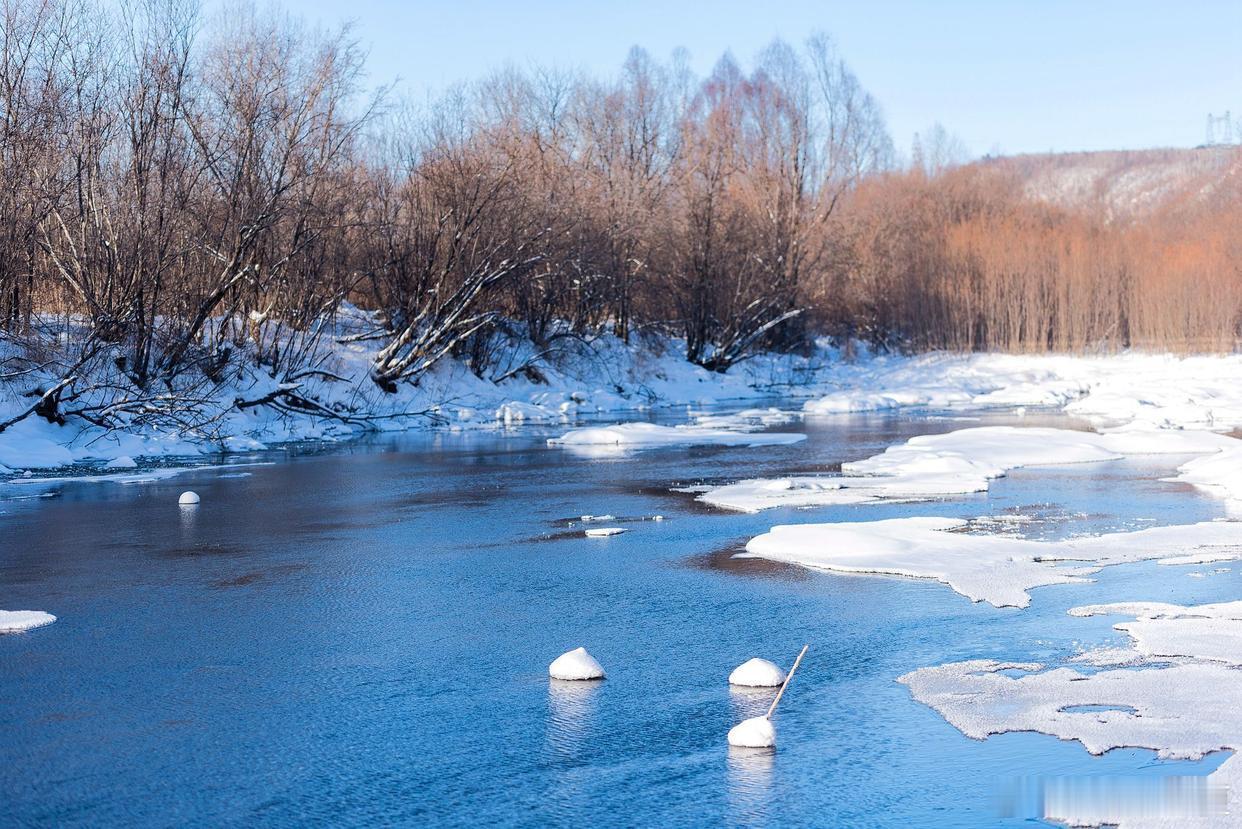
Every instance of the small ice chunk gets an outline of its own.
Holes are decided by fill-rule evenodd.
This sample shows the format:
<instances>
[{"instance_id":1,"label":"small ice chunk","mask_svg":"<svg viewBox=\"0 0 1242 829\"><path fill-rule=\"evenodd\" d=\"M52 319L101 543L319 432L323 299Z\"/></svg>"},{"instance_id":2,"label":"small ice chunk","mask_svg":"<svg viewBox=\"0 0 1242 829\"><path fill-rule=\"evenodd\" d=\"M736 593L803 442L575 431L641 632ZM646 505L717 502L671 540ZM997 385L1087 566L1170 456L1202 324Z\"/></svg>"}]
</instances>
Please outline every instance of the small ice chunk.
<instances>
[{"instance_id":1,"label":"small ice chunk","mask_svg":"<svg viewBox=\"0 0 1242 829\"><path fill-rule=\"evenodd\" d=\"M584 647L579 647L561 655L549 665L549 674L551 678L562 680L593 680L605 678L605 673L599 662L587 652Z\"/></svg>"},{"instance_id":2,"label":"small ice chunk","mask_svg":"<svg viewBox=\"0 0 1242 829\"><path fill-rule=\"evenodd\" d=\"M616 527L603 527L599 528L592 528L584 530L587 537L605 537L617 535L625 532L624 528Z\"/></svg>"},{"instance_id":3,"label":"small ice chunk","mask_svg":"<svg viewBox=\"0 0 1242 829\"><path fill-rule=\"evenodd\" d=\"M733 727L728 733L728 742L731 746L751 748L768 748L775 747L775 730L770 720L765 715L744 720Z\"/></svg>"},{"instance_id":4,"label":"small ice chunk","mask_svg":"<svg viewBox=\"0 0 1242 829\"><path fill-rule=\"evenodd\" d=\"M41 611L22 610L20 611L0 611L0 633L10 633L21 632L53 623L57 620L54 615Z\"/></svg>"},{"instance_id":5,"label":"small ice chunk","mask_svg":"<svg viewBox=\"0 0 1242 829\"><path fill-rule=\"evenodd\" d=\"M105 465L104 469L132 469L137 468L138 464L130 456L120 456L110 461Z\"/></svg>"},{"instance_id":6,"label":"small ice chunk","mask_svg":"<svg viewBox=\"0 0 1242 829\"><path fill-rule=\"evenodd\" d=\"M179 497L178 503L181 505L196 505L200 503L200 496L196 493L192 491L184 491Z\"/></svg>"},{"instance_id":7,"label":"small ice chunk","mask_svg":"<svg viewBox=\"0 0 1242 829\"><path fill-rule=\"evenodd\" d=\"M778 687L785 681L786 675L782 669L771 661L759 658L752 658L735 669L729 676L728 681L732 685L755 687Z\"/></svg>"},{"instance_id":8,"label":"small ice chunk","mask_svg":"<svg viewBox=\"0 0 1242 829\"><path fill-rule=\"evenodd\" d=\"M579 519L583 522L593 522L615 520L615 516L611 514L605 514L601 515L582 515Z\"/></svg>"}]
</instances>

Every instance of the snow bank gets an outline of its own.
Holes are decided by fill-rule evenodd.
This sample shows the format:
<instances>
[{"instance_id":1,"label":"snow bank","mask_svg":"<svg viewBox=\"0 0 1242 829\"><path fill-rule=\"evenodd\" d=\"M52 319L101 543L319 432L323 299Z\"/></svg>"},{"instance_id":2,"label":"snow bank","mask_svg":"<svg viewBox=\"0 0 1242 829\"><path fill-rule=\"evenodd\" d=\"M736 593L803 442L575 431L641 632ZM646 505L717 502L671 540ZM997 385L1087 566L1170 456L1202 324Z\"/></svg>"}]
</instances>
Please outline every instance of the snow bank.
<instances>
[{"instance_id":1,"label":"snow bank","mask_svg":"<svg viewBox=\"0 0 1242 829\"><path fill-rule=\"evenodd\" d=\"M1060 355L950 355L934 353L915 357L880 356L837 367L822 380L839 388L803 406L807 415L819 415L913 407L936 409L1041 406L1061 408L1105 426L1138 423L1157 428L1186 428L1224 431L1242 425L1242 355L1179 358L1170 355L1130 354L1095 357Z\"/></svg>"},{"instance_id":2,"label":"snow bank","mask_svg":"<svg viewBox=\"0 0 1242 829\"><path fill-rule=\"evenodd\" d=\"M1168 479L1198 486L1215 495L1235 501L1242 501L1242 445L1224 450L1216 454L1192 460L1178 468L1179 475Z\"/></svg>"},{"instance_id":3,"label":"snow bank","mask_svg":"<svg viewBox=\"0 0 1242 829\"><path fill-rule=\"evenodd\" d=\"M1242 441L1209 432L1147 429L1127 429L1103 434L1051 428L983 427L917 437L869 458L842 464L842 475L752 479L709 489L698 499L721 508L750 512L776 507L801 507L853 504L881 501L909 501L986 491L991 480L1021 467L1113 460L1136 454L1193 454L1228 450L1242 453Z\"/></svg>"},{"instance_id":4,"label":"snow bank","mask_svg":"<svg viewBox=\"0 0 1242 829\"><path fill-rule=\"evenodd\" d=\"M584 647L579 647L561 655L549 665L549 676L554 679L575 681L582 680L593 680L605 678L605 673L599 662L587 652Z\"/></svg>"},{"instance_id":5,"label":"snow bank","mask_svg":"<svg viewBox=\"0 0 1242 829\"><path fill-rule=\"evenodd\" d=\"M4 611L0 610L0 634L21 632L53 623L57 620L54 615L41 611Z\"/></svg>"},{"instance_id":6,"label":"snow bank","mask_svg":"<svg viewBox=\"0 0 1242 829\"><path fill-rule=\"evenodd\" d=\"M1042 664L974 660L915 670L897 680L907 685L915 699L933 708L967 736L981 740L999 732L1034 731L1080 742L1093 755L1121 747L1153 748L1163 758L1197 759L1213 751L1242 749L1242 722L1236 715L1242 703L1242 677L1235 666L1242 665L1242 601L1189 607L1145 602L1085 606L1069 611L1074 615L1129 615L1137 618L1115 626L1132 638L1131 660L1112 657L1113 664L1139 664L1139 668L1107 670L1085 674L1070 668L1047 669ZM1079 825L1116 824L1127 827L1166 826L1231 826L1228 815L1237 815L1242 807L1242 756L1236 754L1205 779L1207 790L1220 800L1209 811L1171 812L1158 816L1134 814L1123 799L1050 803L1048 816L1072 820Z\"/></svg>"},{"instance_id":7,"label":"snow bank","mask_svg":"<svg viewBox=\"0 0 1242 829\"><path fill-rule=\"evenodd\" d=\"M752 658L736 668L728 677L728 682L732 685L755 687L778 687L785 681L786 675L782 669L771 661L759 658Z\"/></svg>"},{"instance_id":8,"label":"snow bank","mask_svg":"<svg viewBox=\"0 0 1242 829\"><path fill-rule=\"evenodd\" d=\"M1154 559L1163 564L1191 563L1209 555L1213 560L1242 560L1242 523L1217 521L1051 541L1026 540L1005 535L962 532L971 522L955 518L912 517L869 522L827 523L777 526L747 543L746 555L837 572L884 574L936 580L974 601L985 601L997 606L1026 607L1030 601L1029 589L1041 586L1088 581L1086 577L1105 566Z\"/></svg>"},{"instance_id":9,"label":"snow bank","mask_svg":"<svg viewBox=\"0 0 1242 829\"><path fill-rule=\"evenodd\" d=\"M138 464L129 455L123 455L113 459L104 465L104 469L115 470L128 470L137 468Z\"/></svg>"},{"instance_id":10,"label":"snow bank","mask_svg":"<svg viewBox=\"0 0 1242 829\"><path fill-rule=\"evenodd\" d=\"M724 430L691 425L667 426L643 422L632 422L600 427L583 428L571 430L559 438L548 439L549 446L616 446L642 449L666 446L685 446L708 445L743 446L785 445L805 440L805 434L768 432L758 433Z\"/></svg>"},{"instance_id":11,"label":"snow bank","mask_svg":"<svg viewBox=\"0 0 1242 829\"><path fill-rule=\"evenodd\" d=\"M746 748L770 748L775 746L776 738L774 727L769 719L765 715L744 720L736 725L727 734L728 743L732 746Z\"/></svg>"},{"instance_id":12,"label":"snow bank","mask_svg":"<svg viewBox=\"0 0 1242 829\"><path fill-rule=\"evenodd\" d=\"M509 365L492 367L501 383L477 376L466 363L446 356L414 384L401 383L393 394L382 392L368 376L381 341L342 339L376 330L382 323L377 315L346 304L340 309L314 360L319 372L289 378L269 376L248 354L239 354L228 381L197 392L201 416L212 419L212 439L179 433L176 429L137 424L108 433L75 418L62 428L32 416L0 434L0 466L13 470L40 469L126 457L161 457L258 450L277 442L297 440L345 441L369 430L505 428L530 423L573 423L585 416L640 411L661 406L701 407L739 401L759 401L776 394L810 397L803 414L754 407L734 415L699 414L696 427L703 431L744 432L788 422L795 417L906 407L949 409L987 407L1058 406L1105 426L1128 424L1224 431L1242 424L1242 356L1181 358L1153 355L1078 357L1059 355L872 355L863 347L858 358L848 361L825 339L808 356L760 354L722 375L684 361L684 342L654 335L629 344L610 334L588 342L566 338L552 355L540 351L520 336L499 344L495 352L511 356ZM236 401L258 401L278 390L295 388L296 392L338 413L344 420L332 420L255 405L239 409ZM60 379L35 373L19 382L0 383L0 421L26 409L30 387ZM745 442L733 437L719 440L750 446L777 437ZM700 433L696 442L679 438L676 443L717 442ZM79 402L100 405L110 402L102 397Z\"/></svg>"}]
</instances>

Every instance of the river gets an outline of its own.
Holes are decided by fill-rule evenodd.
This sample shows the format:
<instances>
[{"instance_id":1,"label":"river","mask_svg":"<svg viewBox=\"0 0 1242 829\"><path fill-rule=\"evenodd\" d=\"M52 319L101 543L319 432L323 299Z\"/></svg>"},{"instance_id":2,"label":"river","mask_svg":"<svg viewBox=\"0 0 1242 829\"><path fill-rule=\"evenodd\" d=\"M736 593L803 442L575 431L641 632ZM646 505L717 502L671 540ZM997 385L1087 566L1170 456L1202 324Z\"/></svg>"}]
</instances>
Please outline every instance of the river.
<instances>
[{"instance_id":1,"label":"river","mask_svg":"<svg viewBox=\"0 0 1242 829\"><path fill-rule=\"evenodd\" d=\"M940 502L738 514L709 510L671 487L834 468L912 436L985 424L1083 426L1062 415L992 414L964 420L915 414L823 417L779 428L807 432L806 443L760 448L671 448L592 458L545 445L561 428L384 436L335 447L291 447L144 483L67 481L0 485L0 608L46 610L60 617L52 626L0 639L0 824L15 826L707 825L960 826L1031 825L1034 792L1048 779L1094 775L1138 777L1209 773L1224 757L1192 763L1160 763L1149 750L1121 750L1093 758L1080 745L1032 733L969 741L893 680L914 668L977 657L1057 662L1083 647L1122 641L1107 618L1067 617L1068 607L1120 598L1199 603L1235 598L1242 575L1235 566L1200 579L1155 563L1107 568L1094 583L1040 588L1026 611L977 605L937 583L888 577L835 575L732 557L745 540L781 523L934 515L1025 514L1025 531L1045 537L1204 520L1224 515L1223 504L1186 486L1158 481L1185 458L1165 457L1021 470L994 482L991 492ZM732 668L754 655L788 665L804 642L811 647L778 712L779 750L770 754L730 752L724 738L732 724L765 708L770 694L737 694L724 681ZM546 666L558 653L584 644L608 670L608 680L579 686L549 682ZM584 539L577 515L614 514L625 535ZM176 495L189 488L203 496L196 510L179 509Z\"/></svg>"}]
</instances>

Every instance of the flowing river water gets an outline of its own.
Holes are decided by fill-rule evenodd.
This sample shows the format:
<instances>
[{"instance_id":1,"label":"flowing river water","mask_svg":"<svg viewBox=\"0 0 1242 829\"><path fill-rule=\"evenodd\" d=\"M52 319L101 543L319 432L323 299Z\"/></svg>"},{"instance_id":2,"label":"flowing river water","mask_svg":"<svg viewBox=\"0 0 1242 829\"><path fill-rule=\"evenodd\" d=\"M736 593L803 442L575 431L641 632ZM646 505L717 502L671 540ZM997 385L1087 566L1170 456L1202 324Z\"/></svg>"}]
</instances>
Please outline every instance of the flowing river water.
<instances>
[{"instance_id":1,"label":"flowing river water","mask_svg":"<svg viewBox=\"0 0 1242 829\"><path fill-rule=\"evenodd\" d=\"M1109 618L1068 617L1072 605L1125 599L1195 604L1237 598L1242 568L1174 568L1145 564L1108 568L1091 584L1041 587L1026 611L976 605L937 582L821 573L732 556L746 540L777 524L919 515L1032 517L1020 530L1043 538L1195 521L1224 516L1223 503L1183 485L1158 481L1186 458L1170 456L1014 471L986 493L943 501L738 514L710 510L670 487L827 470L917 435L987 424L1084 426L1061 415L986 414L973 419L887 414L817 418L778 428L807 432L806 443L762 448L668 448L610 456L579 455L544 443L561 427L380 437L338 447L299 447L242 459L255 465L199 469L166 479L131 483L70 480L0 484L0 608L49 610L56 624L0 639L0 819L5 826L650 825L994 826L1039 823L1038 793L1048 781L1093 776L1126 779L1208 774L1224 757L1169 764L1142 749L1091 757L1080 745L1029 732L968 740L894 680L914 668L979 657L1059 663L1085 647L1123 642ZM772 695L730 691L729 670L754 655L788 665L804 642L811 647L778 712L776 753L731 753L724 738L733 723L764 710ZM580 685L549 682L546 666L558 653L584 644L608 670L607 681ZM611 538L584 539L577 516L608 513L628 532ZM181 510L176 495L187 488L202 494L199 508Z\"/></svg>"}]
</instances>

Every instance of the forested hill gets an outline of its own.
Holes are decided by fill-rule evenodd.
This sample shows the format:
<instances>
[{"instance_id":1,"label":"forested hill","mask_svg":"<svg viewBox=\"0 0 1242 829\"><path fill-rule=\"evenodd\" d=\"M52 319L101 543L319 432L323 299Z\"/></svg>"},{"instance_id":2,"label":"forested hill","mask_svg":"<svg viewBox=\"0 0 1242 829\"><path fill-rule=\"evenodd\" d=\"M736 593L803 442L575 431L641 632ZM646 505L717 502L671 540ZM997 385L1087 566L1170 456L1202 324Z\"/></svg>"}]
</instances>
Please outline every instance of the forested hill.
<instances>
[{"instance_id":1,"label":"forested hill","mask_svg":"<svg viewBox=\"0 0 1242 829\"><path fill-rule=\"evenodd\" d=\"M1237 146L1212 146L1208 147L1088 152L1034 154L988 158L977 163L1017 175L1024 183L1025 193L1032 198L1061 208L1099 211L1115 220L1131 219L1170 207L1191 207L1230 195L1230 181L1235 189L1242 172L1242 154Z\"/></svg>"}]
</instances>

